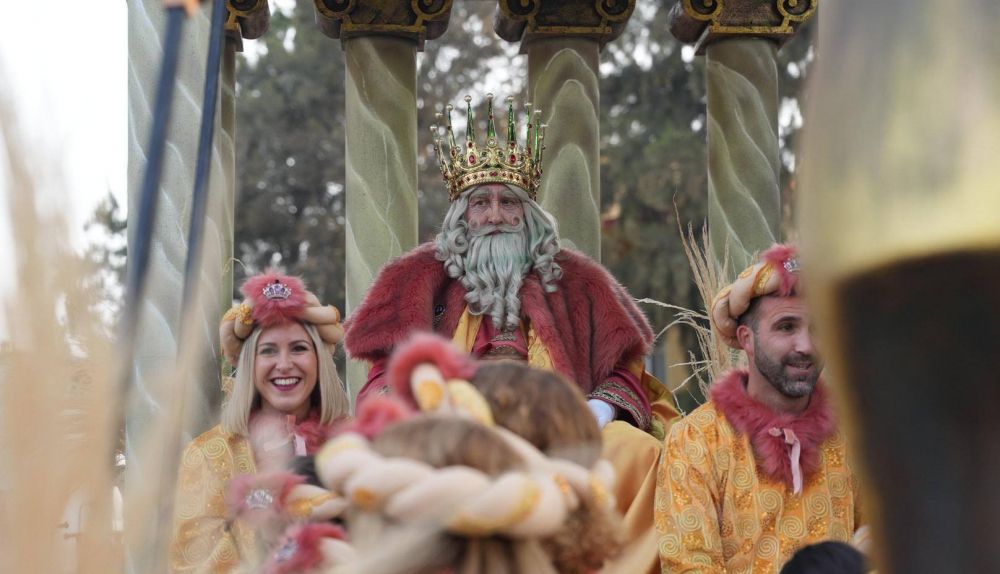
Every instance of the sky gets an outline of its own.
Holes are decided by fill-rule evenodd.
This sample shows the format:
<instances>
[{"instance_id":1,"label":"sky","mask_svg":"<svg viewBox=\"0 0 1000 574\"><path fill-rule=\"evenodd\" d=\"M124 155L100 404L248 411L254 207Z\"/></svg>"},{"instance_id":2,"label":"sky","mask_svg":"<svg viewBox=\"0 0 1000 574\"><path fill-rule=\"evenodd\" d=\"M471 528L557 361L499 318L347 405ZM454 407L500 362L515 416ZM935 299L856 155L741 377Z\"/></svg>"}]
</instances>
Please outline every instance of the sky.
<instances>
[{"instance_id":1,"label":"sky","mask_svg":"<svg viewBox=\"0 0 1000 574\"><path fill-rule=\"evenodd\" d=\"M70 238L81 251L87 239L82 228L98 202L110 192L117 196L121 205L125 206L127 157L127 3L123 0L96 0L81 8L78 2L55 0L46 2L3 0L0 21L0 91L15 104L19 132L26 134L32 154L44 172L43 192L39 203L52 212L61 210L67 215ZM10 292L14 270L11 256L14 248L6 208L0 210L0 297ZM0 164L0 206L5 206L9 194L17 193L8 180L7 167L4 159ZM6 323L0 310L0 342L6 338Z\"/></svg>"}]
</instances>

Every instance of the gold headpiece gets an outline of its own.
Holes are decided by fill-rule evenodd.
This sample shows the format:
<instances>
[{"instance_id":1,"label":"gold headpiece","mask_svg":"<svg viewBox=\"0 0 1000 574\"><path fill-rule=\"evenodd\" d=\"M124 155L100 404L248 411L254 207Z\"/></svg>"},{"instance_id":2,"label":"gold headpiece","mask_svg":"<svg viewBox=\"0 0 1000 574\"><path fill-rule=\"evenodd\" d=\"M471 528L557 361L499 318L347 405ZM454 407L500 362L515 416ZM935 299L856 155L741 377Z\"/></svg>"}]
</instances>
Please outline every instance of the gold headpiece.
<instances>
[{"instance_id":1,"label":"gold headpiece","mask_svg":"<svg viewBox=\"0 0 1000 574\"><path fill-rule=\"evenodd\" d=\"M503 183L517 186L526 191L532 200L536 200L542 172L541 167L545 125L539 125L541 111L535 110L533 116L530 102L526 107L528 119L525 148L518 147L513 102L513 97L508 97L508 125L506 146L501 146L498 142L495 125L493 107L493 93L487 94L488 108L487 138L485 147L480 148L476 142L474 113L471 104L471 96L465 96L468 119L465 152L460 151L456 143L451 121L452 104L447 106L445 114L436 114L438 123L431 126L434 148L443 177L448 187L450 201L455 201L467 188L488 183ZM447 155L443 149L441 127L443 127L447 138ZM446 124L440 125L444 119Z\"/></svg>"}]
</instances>

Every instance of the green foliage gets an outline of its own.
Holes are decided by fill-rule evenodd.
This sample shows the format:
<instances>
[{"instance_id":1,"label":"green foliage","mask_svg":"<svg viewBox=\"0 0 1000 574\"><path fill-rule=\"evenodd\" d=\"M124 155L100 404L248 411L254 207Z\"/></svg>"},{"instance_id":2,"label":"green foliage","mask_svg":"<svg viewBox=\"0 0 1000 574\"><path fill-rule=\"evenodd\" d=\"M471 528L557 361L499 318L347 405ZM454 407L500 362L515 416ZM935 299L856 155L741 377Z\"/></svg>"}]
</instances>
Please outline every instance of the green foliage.
<instances>
[{"instance_id":1,"label":"green foliage","mask_svg":"<svg viewBox=\"0 0 1000 574\"><path fill-rule=\"evenodd\" d=\"M702 58L692 58L670 34L668 21L669 3L637 9L623 35L604 50L601 67L601 129L602 149L601 170L603 218L602 261L636 297L647 297L693 309L702 308L679 237L678 213L684 226L690 221L698 225L706 218L707 186L705 128L705 84ZM672 319L672 310L656 306L644 307L654 326L664 327Z\"/></svg>"},{"instance_id":2,"label":"green foliage","mask_svg":"<svg viewBox=\"0 0 1000 574\"><path fill-rule=\"evenodd\" d=\"M124 284L127 249L126 232L127 219L124 215L114 195L110 193L99 203L90 219L85 225L85 230L92 236L84 255L85 264L89 266L90 272L83 280L83 292L93 294L94 298L90 303L90 316L101 316L106 335L114 332L124 296Z\"/></svg>"},{"instance_id":3,"label":"green foliage","mask_svg":"<svg viewBox=\"0 0 1000 574\"><path fill-rule=\"evenodd\" d=\"M240 57L238 70L236 150L237 154L236 255L244 264L243 276L256 273L271 265L279 265L289 272L303 276L321 300L344 307L344 192L345 170L344 135L344 57L339 43L322 35L316 26L313 3L300 0L288 14L279 11L272 13L270 30L262 39L266 51L254 64ZM238 265L235 286L243 282Z\"/></svg>"}]
</instances>

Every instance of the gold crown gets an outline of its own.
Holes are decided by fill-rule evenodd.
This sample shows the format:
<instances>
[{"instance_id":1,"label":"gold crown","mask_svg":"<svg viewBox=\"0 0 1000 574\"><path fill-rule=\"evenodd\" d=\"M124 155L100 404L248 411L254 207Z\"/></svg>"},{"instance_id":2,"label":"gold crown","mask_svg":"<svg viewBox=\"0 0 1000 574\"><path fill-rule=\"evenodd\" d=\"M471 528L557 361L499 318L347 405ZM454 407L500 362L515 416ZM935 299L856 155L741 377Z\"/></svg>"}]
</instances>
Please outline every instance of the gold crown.
<instances>
[{"instance_id":1,"label":"gold crown","mask_svg":"<svg viewBox=\"0 0 1000 574\"><path fill-rule=\"evenodd\" d=\"M518 147L513 101L513 97L508 97L508 125L506 146L501 146L497 138L493 108L493 93L487 94L488 108L487 138L485 147L480 148L476 142L474 114L470 96L465 96L468 118L465 151L461 152L456 144L451 121L452 104L447 106L445 114L436 114L438 123L431 126L434 148L443 177L448 187L450 201L455 201L467 188L488 183L503 183L517 186L524 190L532 200L536 200L542 173L541 167L545 125L539 125L540 111L535 109L533 117L530 103L526 104L527 116L526 144L524 148ZM444 129L447 139L447 154L443 153L443 143L440 123L446 119Z\"/></svg>"}]
</instances>

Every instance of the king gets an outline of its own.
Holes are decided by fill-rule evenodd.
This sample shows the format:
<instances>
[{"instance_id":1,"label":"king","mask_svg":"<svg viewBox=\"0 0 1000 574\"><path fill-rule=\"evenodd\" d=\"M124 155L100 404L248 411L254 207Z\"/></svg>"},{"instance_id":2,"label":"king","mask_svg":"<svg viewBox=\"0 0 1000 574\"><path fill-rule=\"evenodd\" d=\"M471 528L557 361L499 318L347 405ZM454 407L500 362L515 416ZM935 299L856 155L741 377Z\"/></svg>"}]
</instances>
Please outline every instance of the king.
<instances>
[{"instance_id":1,"label":"king","mask_svg":"<svg viewBox=\"0 0 1000 574\"><path fill-rule=\"evenodd\" d=\"M475 120L470 97L466 96L468 121L465 149L457 147L451 123L452 106L447 107L443 139L438 125L432 126L434 145L451 203L438 237L386 265L349 321L344 345L353 358L371 362L368 380L358 396L358 403L386 388L382 382L388 355L415 331L435 331L450 338L477 358L522 360L538 367L557 371L575 383L588 396L592 409L602 426L613 420L625 421L636 428L658 434L664 430L654 421L651 402L665 395L661 384L644 371L643 364L654 337L646 319L627 292L603 267L581 253L560 246L556 220L537 203L545 127L532 118L529 103L526 145L518 146L513 99L508 97L507 142L498 142L493 109L493 96L489 93L486 141L482 148L476 140Z\"/></svg>"},{"instance_id":2,"label":"king","mask_svg":"<svg viewBox=\"0 0 1000 574\"><path fill-rule=\"evenodd\" d=\"M631 484L633 492L617 492L627 524L634 510L635 528L626 525L634 539L651 529L652 487L641 487L654 473L663 433L677 415L668 391L643 368L653 340L652 329L630 295L602 266L581 253L560 246L556 220L537 203L545 130L528 104L525 146L518 144L513 99L508 97L506 142L499 142L494 118L493 95L489 94L485 145L479 146L471 98L466 96L468 122L464 149L456 145L449 105L432 128L434 146L451 203L436 240L419 246L383 267L368 294L347 323L345 346L351 357L371 363L367 382L358 395L358 404L374 394L388 392L384 379L387 358L394 348L416 331L436 331L481 360L518 360L562 374L580 388L604 433L605 451L617 466L621 484ZM651 564L655 562L655 547L646 553ZM646 571L645 565L624 571Z\"/></svg>"}]
</instances>

